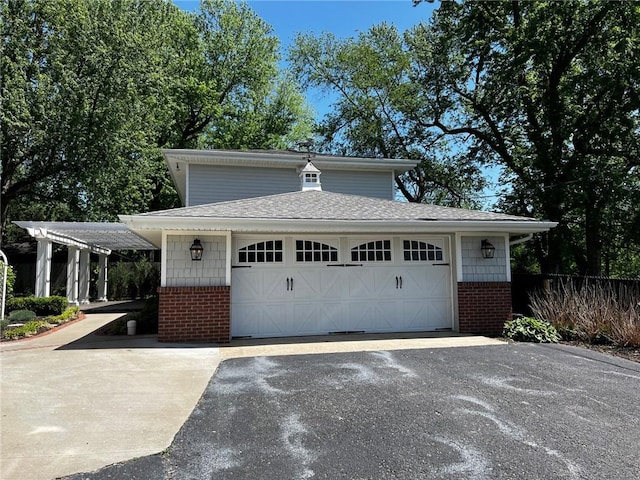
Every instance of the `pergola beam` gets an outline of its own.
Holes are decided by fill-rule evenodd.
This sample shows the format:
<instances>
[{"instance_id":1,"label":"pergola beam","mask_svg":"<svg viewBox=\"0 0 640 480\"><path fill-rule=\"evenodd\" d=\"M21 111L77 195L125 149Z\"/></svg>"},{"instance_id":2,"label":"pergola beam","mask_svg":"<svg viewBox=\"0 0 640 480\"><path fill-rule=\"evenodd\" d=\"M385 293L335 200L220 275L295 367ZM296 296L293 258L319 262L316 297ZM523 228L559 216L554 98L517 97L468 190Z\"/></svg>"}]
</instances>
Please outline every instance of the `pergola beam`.
<instances>
[{"instance_id":1,"label":"pergola beam","mask_svg":"<svg viewBox=\"0 0 640 480\"><path fill-rule=\"evenodd\" d=\"M39 240L49 240L56 243L77 248L81 250L87 250L93 253L106 255L110 255L111 251L110 249L90 244L72 237L68 236L42 228L27 228L28 233L33 237Z\"/></svg>"}]
</instances>

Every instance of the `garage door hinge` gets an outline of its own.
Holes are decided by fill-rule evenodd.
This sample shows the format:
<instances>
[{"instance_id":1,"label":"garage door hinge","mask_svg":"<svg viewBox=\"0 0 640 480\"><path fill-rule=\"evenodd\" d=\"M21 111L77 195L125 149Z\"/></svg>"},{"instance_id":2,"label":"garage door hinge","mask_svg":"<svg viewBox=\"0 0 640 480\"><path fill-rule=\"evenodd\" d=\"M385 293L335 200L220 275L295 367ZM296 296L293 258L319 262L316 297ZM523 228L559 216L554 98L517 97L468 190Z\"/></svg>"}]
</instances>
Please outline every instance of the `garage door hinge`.
<instances>
[{"instance_id":1,"label":"garage door hinge","mask_svg":"<svg viewBox=\"0 0 640 480\"><path fill-rule=\"evenodd\" d=\"M448 266L451 264L447 263L433 263L432 266Z\"/></svg>"},{"instance_id":2,"label":"garage door hinge","mask_svg":"<svg viewBox=\"0 0 640 480\"><path fill-rule=\"evenodd\" d=\"M232 268L250 268L253 266L249 265L232 265L231 269Z\"/></svg>"},{"instance_id":3,"label":"garage door hinge","mask_svg":"<svg viewBox=\"0 0 640 480\"><path fill-rule=\"evenodd\" d=\"M354 264L347 263L343 264L328 264L325 266L330 267L361 267L364 265L362 264Z\"/></svg>"}]
</instances>

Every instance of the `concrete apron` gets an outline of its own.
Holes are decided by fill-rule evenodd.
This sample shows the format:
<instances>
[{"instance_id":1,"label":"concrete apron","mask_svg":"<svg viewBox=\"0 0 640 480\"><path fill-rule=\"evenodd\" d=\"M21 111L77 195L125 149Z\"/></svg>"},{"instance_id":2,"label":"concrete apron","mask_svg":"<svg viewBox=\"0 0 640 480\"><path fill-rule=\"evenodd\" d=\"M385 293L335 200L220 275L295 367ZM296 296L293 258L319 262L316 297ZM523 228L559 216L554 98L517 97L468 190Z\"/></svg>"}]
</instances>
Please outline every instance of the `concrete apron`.
<instances>
[{"instance_id":1,"label":"concrete apron","mask_svg":"<svg viewBox=\"0 0 640 480\"><path fill-rule=\"evenodd\" d=\"M48 479L80 472L89 472L110 464L160 452L170 445L175 435L192 411L222 359L245 357L452 347L504 344L501 340L450 333L429 333L381 335L362 335L310 337L262 340L235 340L229 345L160 344L155 337L112 337L98 336L92 333L122 314L89 314L86 319L42 337L0 345L1 385L1 406L0 479Z\"/></svg>"},{"instance_id":2,"label":"concrete apron","mask_svg":"<svg viewBox=\"0 0 640 480\"><path fill-rule=\"evenodd\" d=\"M0 345L1 397L0 479L48 479L84 471L92 471L109 464L160 452L168 446L197 403L219 362L218 350L215 346L173 345L160 345L154 337L129 337L117 339L90 334L123 314L89 314L87 318L47 335L23 341L7 343Z\"/></svg>"}]
</instances>

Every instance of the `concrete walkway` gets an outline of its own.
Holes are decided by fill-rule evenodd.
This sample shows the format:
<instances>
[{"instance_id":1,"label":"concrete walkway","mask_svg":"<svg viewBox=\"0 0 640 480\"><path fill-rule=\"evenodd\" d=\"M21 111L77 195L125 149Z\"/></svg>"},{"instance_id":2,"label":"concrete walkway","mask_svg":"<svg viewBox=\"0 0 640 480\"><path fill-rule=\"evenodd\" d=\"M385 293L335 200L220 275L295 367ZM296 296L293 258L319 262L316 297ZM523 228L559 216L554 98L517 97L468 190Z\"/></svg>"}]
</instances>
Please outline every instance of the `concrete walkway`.
<instances>
[{"instance_id":1,"label":"concrete walkway","mask_svg":"<svg viewBox=\"0 0 640 480\"><path fill-rule=\"evenodd\" d=\"M43 336L21 341L0 344L1 390L1 406L0 478L8 480L49 479L74 473L92 471L110 464L159 452L167 448L192 411L221 360L242 357L474 346L504 344L500 340L446 333L403 335L363 335L234 341L227 346L158 343L156 336L117 337L97 336L94 332L122 314L88 314L87 318Z\"/></svg>"},{"instance_id":2,"label":"concrete walkway","mask_svg":"<svg viewBox=\"0 0 640 480\"><path fill-rule=\"evenodd\" d=\"M85 319L41 337L0 345L1 395L0 477L4 480L26 480L49 479L82 471L91 471L112 463L159 452L167 447L198 401L219 362L218 349L211 346L158 344L155 337L113 337L95 336L93 332L123 314L91 314Z\"/></svg>"}]
</instances>

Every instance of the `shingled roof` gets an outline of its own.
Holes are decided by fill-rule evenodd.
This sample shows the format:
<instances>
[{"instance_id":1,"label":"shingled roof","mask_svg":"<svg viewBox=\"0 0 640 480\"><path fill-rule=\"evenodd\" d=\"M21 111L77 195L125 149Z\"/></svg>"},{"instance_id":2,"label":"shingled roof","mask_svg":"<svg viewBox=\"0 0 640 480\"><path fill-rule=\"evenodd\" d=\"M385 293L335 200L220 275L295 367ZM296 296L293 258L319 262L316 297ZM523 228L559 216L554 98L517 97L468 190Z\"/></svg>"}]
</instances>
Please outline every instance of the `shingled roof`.
<instances>
[{"instance_id":1,"label":"shingled roof","mask_svg":"<svg viewBox=\"0 0 640 480\"><path fill-rule=\"evenodd\" d=\"M145 213L142 217L219 218L289 220L315 220L370 221L382 222L389 221L466 221L538 221L532 218L425 204L394 201L322 191L298 191L289 193L195 206Z\"/></svg>"}]
</instances>

